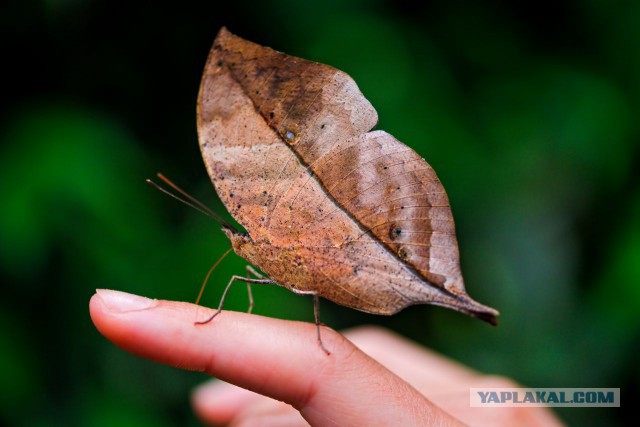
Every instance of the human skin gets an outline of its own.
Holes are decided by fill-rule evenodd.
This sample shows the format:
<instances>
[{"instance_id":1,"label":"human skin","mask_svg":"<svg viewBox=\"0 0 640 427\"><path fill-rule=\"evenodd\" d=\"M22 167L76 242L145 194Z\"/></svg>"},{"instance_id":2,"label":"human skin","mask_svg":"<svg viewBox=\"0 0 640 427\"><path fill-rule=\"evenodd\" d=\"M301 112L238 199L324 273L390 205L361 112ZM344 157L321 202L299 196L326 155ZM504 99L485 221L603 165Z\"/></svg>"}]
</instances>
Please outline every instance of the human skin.
<instances>
[{"instance_id":1,"label":"human skin","mask_svg":"<svg viewBox=\"0 0 640 427\"><path fill-rule=\"evenodd\" d=\"M545 408L473 408L469 406L469 387L514 387L516 383L501 377L483 375L380 328L362 327L341 334L322 326L322 340L330 355L320 349L316 340L315 325L226 311L206 325L194 325L194 321L210 317L212 310L194 304L149 299L117 291L99 290L90 300L90 313L95 326L106 338L125 350L141 357L184 369L201 371L222 381L206 383L194 391L192 401L197 414L206 424L280 426L396 425L411 426L438 425L561 425L553 413Z\"/></svg>"}]
</instances>

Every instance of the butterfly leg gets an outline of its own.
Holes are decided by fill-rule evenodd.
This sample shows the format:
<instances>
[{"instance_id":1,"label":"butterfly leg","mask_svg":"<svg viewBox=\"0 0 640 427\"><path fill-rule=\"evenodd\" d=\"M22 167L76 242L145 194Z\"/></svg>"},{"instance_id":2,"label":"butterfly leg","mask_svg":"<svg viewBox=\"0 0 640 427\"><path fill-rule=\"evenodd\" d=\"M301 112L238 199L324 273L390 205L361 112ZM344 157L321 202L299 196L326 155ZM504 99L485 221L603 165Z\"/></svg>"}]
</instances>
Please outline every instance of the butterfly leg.
<instances>
[{"instance_id":1,"label":"butterfly leg","mask_svg":"<svg viewBox=\"0 0 640 427\"><path fill-rule=\"evenodd\" d=\"M322 324L320 321L319 297L316 291L305 291L297 289L292 289L293 292L299 295L309 295L313 296L314 306L314 315L317 332L317 341L320 348L328 355L332 354L326 348L323 343L321 337L321 332L320 327Z\"/></svg>"},{"instance_id":2,"label":"butterfly leg","mask_svg":"<svg viewBox=\"0 0 640 427\"><path fill-rule=\"evenodd\" d=\"M247 264L246 268L247 276L245 277L250 278L252 274L256 279L265 279L265 276L257 272L257 270L251 265ZM249 300L249 307L247 313L251 313L254 307L254 299L252 293L251 283L246 281Z\"/></svg>"},{"instance_id":3,"label":"butterfly leg","mask_svg":"<svg viewBox=\"0 0 640 427\"><path fill-rule=\"evenodd\" d=\"M237 275L233 275L231 278L224 291L217 309L207 320L195 322L196 325L206 324L207 323L214 319L217 315L221 313L225 300L230 289L232 284L236 281L242 281L246 283L267 284L275 284L276 282L270 279L264 279L266 278L258 279L254 279Z\"/></svg>"}]
</instances>

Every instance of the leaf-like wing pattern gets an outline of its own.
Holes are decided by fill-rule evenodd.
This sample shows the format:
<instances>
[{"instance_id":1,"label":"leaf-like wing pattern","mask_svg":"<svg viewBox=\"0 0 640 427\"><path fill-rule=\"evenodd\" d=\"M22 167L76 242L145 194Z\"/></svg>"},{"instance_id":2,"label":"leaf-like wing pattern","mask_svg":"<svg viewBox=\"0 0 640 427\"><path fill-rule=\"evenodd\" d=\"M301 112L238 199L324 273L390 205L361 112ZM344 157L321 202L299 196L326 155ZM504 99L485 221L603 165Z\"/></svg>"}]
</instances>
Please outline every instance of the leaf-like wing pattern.
<instances>
[{"instance_id":1,"label":"leaf-like wing pattern","mask_svg":"<svg viewBox=\"0 0 640 427\"><path fill-rule=\"evenodd\" d=\"M411 304L426 303L447 306L494 323L497 312L472 300L466 294L460 270L453 220L447 196L432 168L414 151L383 131L370 131L377 121L377 114L348 75L332 67L290 56L239 38L223 28L214 42L203 76L198 105L198 130L203 157L217 192L231 213L247 230L249 237L230 236L238 253L254 263L280 284L293 290L312 291L335 302L372 313L391 314Z\"/></svg>"}]
</instances>

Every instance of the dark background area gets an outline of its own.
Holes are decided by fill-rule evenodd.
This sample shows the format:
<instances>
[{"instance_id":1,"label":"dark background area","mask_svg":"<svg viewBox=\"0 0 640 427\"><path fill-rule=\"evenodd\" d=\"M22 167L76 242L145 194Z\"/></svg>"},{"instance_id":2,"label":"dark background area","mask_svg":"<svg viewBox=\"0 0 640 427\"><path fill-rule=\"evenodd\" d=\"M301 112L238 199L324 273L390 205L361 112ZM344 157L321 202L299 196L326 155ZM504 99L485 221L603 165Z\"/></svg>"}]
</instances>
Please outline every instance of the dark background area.
<instances>
[{"instance_id":1,"label":"dark background area","mask_svg":"<svg viewBox=\"0 0 640 427\"><path fill-rule=\"evenodd\" d=\"M194 301L207 268L230 246L216 223L152 190L143 180L160 171L225 216L203 166L196 138L195 103L200 77L212 40L222 24L242 37L295 55L332 65L349 73L378 111L382 128L418 151L434 167L449 193L457 226L463 270L470 296L501 311L498 329L440 307L416 306L390 318L367 315L322 302L323 321L336 329L367 323L383 325L478 370L511 377L531 387L621 387L622 409L568 408L557 411L569 424L621 425L639 396L640 306L640 122L640 2L570 1L479 2L461 1L351 1L111 2L102 0L10 1L0 5L3 92L0 103L0 270L3 291L0 301L0 421L5 425L149 426L198 425L189 406L189 391L205 377L140 360L112 346L92 327L87 303L96 288L111 288L163 299ZM256 314L312 321L312 301L278 288L256 289ZM215 307L229 275L244 272L244 261L232 255L220 265L206 291L204 304ZM248 301L242 285L230 294L227 309L244 310Z\"/></svg>"}]
</instances>

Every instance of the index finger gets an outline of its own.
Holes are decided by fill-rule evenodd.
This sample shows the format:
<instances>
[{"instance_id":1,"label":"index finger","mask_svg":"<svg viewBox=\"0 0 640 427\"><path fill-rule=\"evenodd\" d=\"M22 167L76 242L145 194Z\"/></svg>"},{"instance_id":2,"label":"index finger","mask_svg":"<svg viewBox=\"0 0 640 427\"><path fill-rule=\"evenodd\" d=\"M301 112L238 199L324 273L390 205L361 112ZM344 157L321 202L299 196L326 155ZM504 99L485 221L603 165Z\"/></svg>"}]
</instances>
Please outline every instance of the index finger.
<instances>
[{"instance_id":1,"label":"index finger","mask_svg":"<svg viewBox=\"0 0 640 427\"><path fill-rule=\"evenodd\" d=\"M287 403L298 409L307 421L316 425L360 424L371 425L422 425L429 423L452 424L455 420L406 383L359 350L339 334L328 328L323 328L322 334L324 345L332 352L329 357L316 345L315 324L287 321L234 312L224 312L210 324L197 326L193 322L208 317L212 311L192 304L149 299L115 291L100 290L91 298L90 309L93 322L103 335L125 350L151 360L185 369L202 371L228 382Z\"/></svg>"}]
</instances>

